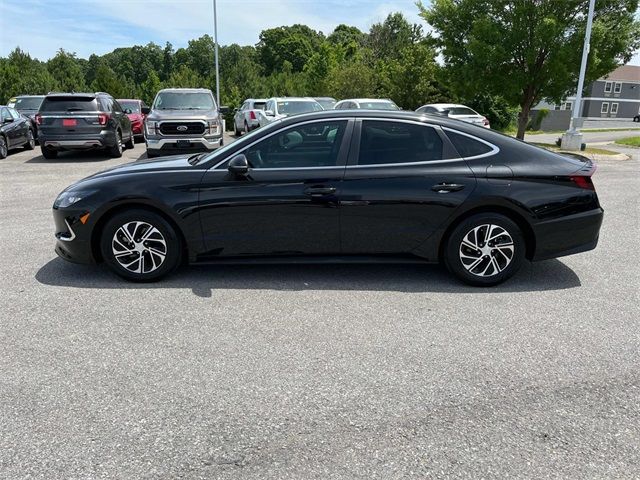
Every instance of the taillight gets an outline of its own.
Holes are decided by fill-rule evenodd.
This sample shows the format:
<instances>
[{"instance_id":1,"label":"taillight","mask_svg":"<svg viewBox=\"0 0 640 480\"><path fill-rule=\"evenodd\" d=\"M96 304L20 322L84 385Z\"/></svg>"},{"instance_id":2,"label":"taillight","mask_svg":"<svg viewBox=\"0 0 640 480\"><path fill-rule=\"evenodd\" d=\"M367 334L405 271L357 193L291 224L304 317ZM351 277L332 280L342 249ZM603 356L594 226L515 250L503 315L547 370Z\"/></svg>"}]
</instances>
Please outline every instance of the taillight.
<instances>
[{"instance_id":1,"label":"taillight","mask_svg":"<svg viewBox=\"0 0 640 480\"><path fill-rule=\"evenodd\" d=\"M595 190L595 188L590 176L571 176L570 179L577 187L590 190Z\"/></svg>"},{"instance_id":2,"label":"taillight","mask_svg":"<svg viewBox=\"0 0 640 480\"><path fill-rule=\"evenodd\" d=\"M98 121L99 125L105 125L107 124L110 117L108 114L98 114Z\"/></svg>"},{"instance_id":3,"label":"taillight","mask_svg":"<svg viewBox=\"0 0 640 480\"><path fill-rule=\"evenodd\" d=\"M41 114L37 113L34 118L37 125L41 125L42 123L42 118Z\"/></svg>"},{"instance_id":4,"label":"taillight","mask_svg":"<svg viewBox=\"0 0 640 480\"><path fill-rule=\"evenodd\" d=\"M256 116L254 111L252 110L251 109L249 116L250 119L252 120L256 120Z\"/></svg>"},{"instance_id":5,"label":"taillight","mask_svg":"<svg viewBox=\"0 0 640 480\"><path fill-rule=\"evenodd\" d=\"M489 127L490 125L490 124L489 120L485 117L483 119L483 125Z\"/></svg>"}]
</instances>

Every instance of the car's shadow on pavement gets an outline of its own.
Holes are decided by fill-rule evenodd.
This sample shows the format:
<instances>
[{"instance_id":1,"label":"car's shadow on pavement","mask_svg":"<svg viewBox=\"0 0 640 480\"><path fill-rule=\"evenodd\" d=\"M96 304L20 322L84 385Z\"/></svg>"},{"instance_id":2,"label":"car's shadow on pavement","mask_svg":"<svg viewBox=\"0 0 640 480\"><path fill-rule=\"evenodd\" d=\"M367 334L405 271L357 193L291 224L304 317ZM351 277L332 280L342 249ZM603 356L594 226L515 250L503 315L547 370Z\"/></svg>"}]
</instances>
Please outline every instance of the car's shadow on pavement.
<instances>
[{"instance_id":1,"label":"car's shadow on pavement","mask_svg":"<svg viewBox=\"0 0 640 480\"><path fill-rule=\"evenodd\" d=\"M374 291L394 291L412 293L428 292L459 293L493 293L561 290L581 286L580 280L574 271L559 260L551 260L533 264L526 262L518 274L505 283L493 288L476 288L459 283L443 267L436 265L404 264L388 264L310 265L306 264L268 265L194 265L182 268L177 272L163 280L155 283L131 283L117 277L104 266L85 266L68 263L56 257L43 266L35 275L36 281L48 285L78 288L129 289L169 288L191 289L194 294L200 297L211 297L216 290L236 289L243 290L267 290L290 291L319 290Z\"/></svg>"},{"instance_id":2,"label":"car's shadow on pavement","mask_svg":"<svg viewBox=\"0 0 640 480\"><path fill-rule=\"evenodd\" d=\"M58 163L75 163L104 162L110 160L111 158L106 152L98 151L65 151L63 152L59 152L56 158L52 159L46 159L41 155L36 156L24 162L29 164L36 163L47 163L51 164Z\"/></svg>"}]
</instances>

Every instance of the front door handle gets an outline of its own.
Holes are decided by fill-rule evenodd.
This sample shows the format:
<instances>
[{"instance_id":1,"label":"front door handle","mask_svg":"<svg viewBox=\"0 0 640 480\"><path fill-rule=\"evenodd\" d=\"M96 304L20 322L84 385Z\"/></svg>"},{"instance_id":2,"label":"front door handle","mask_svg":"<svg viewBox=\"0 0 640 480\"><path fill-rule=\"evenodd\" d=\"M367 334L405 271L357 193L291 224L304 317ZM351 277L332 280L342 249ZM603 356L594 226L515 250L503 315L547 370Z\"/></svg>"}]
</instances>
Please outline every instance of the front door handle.
<instances>
[{"instance_id":1,"label":"front door handle","mask_svg":"<svg viewBox=\"0 0 640 480\"><path fill-rule=\"evenodd\" d=\"M336 192L336 187L315 186L313 187L309 187L304 190L304 193L311 196L319 196L328 195L332 194Z\"/></svg>"},{"instance_id":2,"label":"front door handle","mask_svg":"<svg viewBox=\"0 0 640 480\"><path fill-rule=\"evenodd\" d=\"M432 190L438 193L448 193L462 190L465 186L461 184L449 183L439 183L431 187Z\"/></svg>"}]
</instances>

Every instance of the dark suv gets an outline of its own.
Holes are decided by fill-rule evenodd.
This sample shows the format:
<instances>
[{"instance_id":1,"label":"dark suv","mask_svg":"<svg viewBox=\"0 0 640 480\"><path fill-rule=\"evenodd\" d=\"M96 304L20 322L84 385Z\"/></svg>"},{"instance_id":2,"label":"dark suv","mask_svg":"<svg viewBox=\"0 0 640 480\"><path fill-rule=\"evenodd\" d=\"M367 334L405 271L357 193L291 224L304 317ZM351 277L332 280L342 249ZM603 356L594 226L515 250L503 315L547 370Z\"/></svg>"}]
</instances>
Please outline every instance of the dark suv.
<instances>
[{"instance_id":1,"label":"dark suv","mask_svg":"<svg viewBox=\"0 0 640 480\"><path fill-rule=\"evenodd\" d=\"M10 105L21 114L25 116L30 120L35 139L37 140L37 125L35 121L35 114L37 113L44 98L44 95L20 95L10 100Z\"/></svg>"},{"instance_id":2,"label":"dark suv","mask_svg":"<svg viewBox=\"0 0 640 480\"><path fill-rule=\"evenodd\" d=\"M106 92L93 93L51 94L46 96L35 119L39 130L39 140L43 156L48 159L55 158L58 152L64 150L79 150L102 149L107 150L112 157L121 157L124 147L134 148L134 138L130 121L116 100Z\"/></svg>"}]
</instances>

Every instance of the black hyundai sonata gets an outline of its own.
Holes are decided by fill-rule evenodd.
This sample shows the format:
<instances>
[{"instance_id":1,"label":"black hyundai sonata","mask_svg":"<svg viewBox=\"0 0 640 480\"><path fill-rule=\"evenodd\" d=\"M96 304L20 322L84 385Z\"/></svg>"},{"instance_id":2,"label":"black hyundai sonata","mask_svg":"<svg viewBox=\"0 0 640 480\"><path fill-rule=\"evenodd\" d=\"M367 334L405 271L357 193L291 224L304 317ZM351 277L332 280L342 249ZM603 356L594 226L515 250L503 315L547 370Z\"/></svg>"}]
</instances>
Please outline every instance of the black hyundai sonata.
<instances>
[{"instance_id":1,"label":"black hyundai sonata","mask_svg":"<svg viewBox=\"0 0 640 480\"><path fill-rule=\"evenodd\" d=\"M212 153L135 162L95 174L65 189L53 205L57 241L56 252L66 260L82 263L104 262L118 275L132 281L154 281L171 272L183 262L230 263L259 262L443 262L454 275L468 284L484 286L497 284L512 276L526 260L536 261L595 249L603 216L591 178L596 166L586 158L559 155L486 129L450 119L403 112L345 110L321 112L287 118L260 129Z\"/></svg>"}]
</instances>

